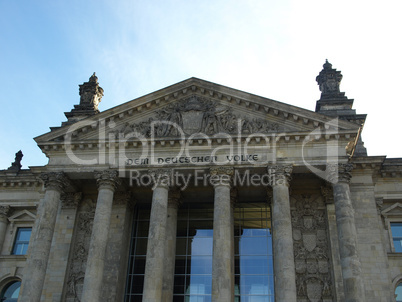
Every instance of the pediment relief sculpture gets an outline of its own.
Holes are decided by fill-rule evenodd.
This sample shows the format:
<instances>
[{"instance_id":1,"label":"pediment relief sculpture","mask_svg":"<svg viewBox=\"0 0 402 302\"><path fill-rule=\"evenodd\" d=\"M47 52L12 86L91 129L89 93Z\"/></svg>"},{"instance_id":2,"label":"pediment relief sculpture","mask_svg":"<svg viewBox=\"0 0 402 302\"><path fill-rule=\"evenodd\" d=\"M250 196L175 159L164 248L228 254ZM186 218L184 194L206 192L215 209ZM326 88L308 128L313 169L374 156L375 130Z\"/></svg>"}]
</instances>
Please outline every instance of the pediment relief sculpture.
<instances>
[{"instance_id":1,"label":"pediment relief sculpture","mask_svg":"<svg viewBox=\"0 0 402 302\"><path fill-rule=\"evenodd\" d=\"M197 133L209 135L218 133L235 134L244 134L261 133L265 134L277 132L279 129L279 124L270 122L260 118L250 118L234 113L231 107L220 104L215 101L194 95L190 97L175 103L172 103L165 107L156 111L154 116L140 122L126 123L118 129L108 132L125 136L130 135L137 137L176 137L197 134Z\"/></svg>"}]
</instances>

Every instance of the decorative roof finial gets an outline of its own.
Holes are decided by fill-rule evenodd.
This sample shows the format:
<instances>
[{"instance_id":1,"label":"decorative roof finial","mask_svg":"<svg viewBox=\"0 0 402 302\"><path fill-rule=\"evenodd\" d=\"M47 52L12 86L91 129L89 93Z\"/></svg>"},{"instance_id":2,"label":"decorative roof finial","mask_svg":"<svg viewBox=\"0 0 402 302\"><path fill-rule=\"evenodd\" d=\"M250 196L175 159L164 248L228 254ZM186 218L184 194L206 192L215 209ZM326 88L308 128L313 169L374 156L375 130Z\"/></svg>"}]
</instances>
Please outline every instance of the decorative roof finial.
<instances>
[{"instance_id":1,"label":"decorative roof finial","mask_svg":"<svg viewBox=\"0 0 402 302\"><path fill-rule=\"evenodd\" d=\"M340 71L333 69L331 64L326 60L325 64L323 65L323 69L316 78L318 84L321 92L321 99L325 98L344 97L344 95L340 91L340 83L343 77Z\"/></svg>"},{"instance_id":2,"label":"decorative roof finial","mask_svg":"<svg viewBox=\"0 0 402 302\"><path fill-rule=\"evenodd\" d=\"M324 65L323 66L324 69L332 69L332 64L329 63L327 59L326 60L326 61Z\"/></svg>"},{"instance_id":3,"label":"decorative roof finial","mask_svg":"<svg viewBox=\"0 0 402 302\"><path fill-rule=\"evenodd\" d=\"M90 78L88 82L84 82L83 84L79 85L79 89L80 101L79 105L74 105L74 109L69 112L65 112L65 115L69 121L61 123L63 127L64 126L71 124L88 117L99 113L98 106L101 101L104 91L99 85L97 77L95 71Z\"/></svg>"},{"instance_id":4,"label":"decorative roof finial","mask_svg":"<svg viewBox=\"0 0 402 302\"><path fill-rule=\"evenodd\" d=\"M92 76L89 78L89 82L91 82L98 83L98 79L95 72L94 72Z\"/></svg>"},{"instance_id":5,"label":"decorative roof finial","mask_svg":"<svg viewBox=\"0 0 402 302\"><path fill-rule=\"evenodd\" d=\"M80 103L80 109L98 111L98 106L101 101L101 99L103 95L103 89L99 86L98 81L98 79L94 71L94 74L90 77L88 82L85 82L81 85L79 85Z\"/></svg>"}]
</instances>

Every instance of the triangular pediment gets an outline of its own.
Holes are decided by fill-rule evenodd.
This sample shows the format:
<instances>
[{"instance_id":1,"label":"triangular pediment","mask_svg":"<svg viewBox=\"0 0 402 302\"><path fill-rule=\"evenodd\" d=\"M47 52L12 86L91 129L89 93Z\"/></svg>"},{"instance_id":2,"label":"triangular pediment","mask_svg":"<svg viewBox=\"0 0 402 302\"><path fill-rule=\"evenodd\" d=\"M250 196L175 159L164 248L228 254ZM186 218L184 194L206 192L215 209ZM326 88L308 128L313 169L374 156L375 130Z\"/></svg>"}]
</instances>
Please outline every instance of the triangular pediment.
<instances>
[{"instance_id":1,"label":"triangular pediment","mask_svg":"<svg viewBox=\"0 0 402 302\"><path fill-rule=\"evenodd\" d=\"M189 79L115 107L71 125L56 129L35 139L40 146L61 144L66 139L79 142L91 142L95 144L103 139L114 135L120 137L129 135L148 137L152 136L156 139L176 139L199 134L203 136L208 135L225 134L233 136L240 135L248 135L258 133L267 135L275 133L301 135L312 132L318 128L327 129L332 122L332 118L301 108L195 78ZM357 134L359 127L349 122L337 120L338 133L346 132L349 137Z\"/></svg>"},{"instance_id":2,"label":"triangular pediment","mask_svg":"<svg viewBox=\"0 0 402 302\"><path fill-rule=\"evenodd\" d=\"M9 221L12 222L30 222L35 221L36 215L31 212L27 210L23 210L17 212L8 218Z\"/></svg>"},{"instance_id":3,"label":"triangular pediment","mask_svg":"<svg viewBox=\"0 0 402 302\"><path fill-rule=\"evenodd\" d=\"M402 204L401 204L397 202L398 203L396 203L382 211L381 210L381 214L385 217L398 216L402 216Z\"/></svg>"}]
</instances>

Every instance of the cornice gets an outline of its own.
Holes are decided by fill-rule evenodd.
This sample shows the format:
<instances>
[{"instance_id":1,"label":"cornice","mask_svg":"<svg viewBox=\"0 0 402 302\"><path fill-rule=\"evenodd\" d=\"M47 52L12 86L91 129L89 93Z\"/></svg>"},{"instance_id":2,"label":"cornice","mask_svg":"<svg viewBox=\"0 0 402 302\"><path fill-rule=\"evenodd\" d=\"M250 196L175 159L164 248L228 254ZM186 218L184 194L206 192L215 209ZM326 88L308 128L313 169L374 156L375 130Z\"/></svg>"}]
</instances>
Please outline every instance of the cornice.
<instances>
[{"instance_id":1,"label":"cornice","mask_svg":"<svg viewBox=\"0 0 402 302\"><path fill-rule=\"evenodd\" d=\"M245 135L239 136L223 137L200 137L184 138L176 137L147 139L145 143L149 146L164 148L169 147L182 146L186 144L190 146L216 146L228 144L233 144L265 145L275 140L276 143L295 144L301 143L306 140L309 141L320 142L336 140L347 142L353 142L357 134L353 131L342 130L335 134L328 134L324 135L318 134L312 134L308 132L278 133L255 135L251 137ZM71 150L98 150L127 148L132 149L140 148L144 146L144 142L139 140L127 142L128 141L121 142L117 139L115 141L92 139L94 140L81 140L73 141L68 145ZM64 141L52 141L38 145L45 154L50 154L53 152L63 152L67 149Z\"/></svg>"},{"instance_id":2,"label":"cornice","mask_svg":"<svg viewBox=\"0 0 402 302\"><path fill-rule=\"evenodd\" d=\"M15 175L15 172L14 175L8 175L6 174L0 175L0 189L3 188L33 188L42 187L42 184L35 175L29 174L31 175Z\"/></svg>"}]
</instances>

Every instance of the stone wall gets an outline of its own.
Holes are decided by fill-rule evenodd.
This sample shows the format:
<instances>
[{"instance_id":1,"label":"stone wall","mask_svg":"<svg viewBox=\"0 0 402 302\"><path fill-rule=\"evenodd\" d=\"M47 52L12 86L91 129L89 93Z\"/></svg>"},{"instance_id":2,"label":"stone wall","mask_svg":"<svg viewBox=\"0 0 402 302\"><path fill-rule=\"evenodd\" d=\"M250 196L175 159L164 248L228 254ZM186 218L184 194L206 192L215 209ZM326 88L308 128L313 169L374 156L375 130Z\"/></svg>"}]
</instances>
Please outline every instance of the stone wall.
<instances>
[{"instance_id":1,"label":"stone wall","mask_svg":"<svg viewBox=\"0 0 402 302\"><path fill-rule=\"evenodd\" d=\"M390 285L391 283L386 250L383 243L381 229L374 192L374 187L372 183L366 181L363 183L361 178L352 178L351 191L352 202L355 210L355 219L358 242L359 255L362 266L362 275L364 279L366 298L366 302L380 302L393 301L393 290Z\"/></svg>"}]
</instances>

